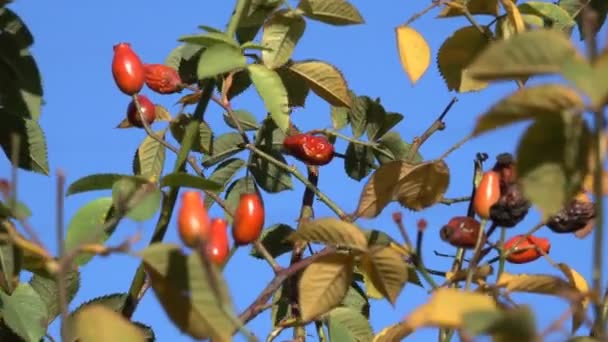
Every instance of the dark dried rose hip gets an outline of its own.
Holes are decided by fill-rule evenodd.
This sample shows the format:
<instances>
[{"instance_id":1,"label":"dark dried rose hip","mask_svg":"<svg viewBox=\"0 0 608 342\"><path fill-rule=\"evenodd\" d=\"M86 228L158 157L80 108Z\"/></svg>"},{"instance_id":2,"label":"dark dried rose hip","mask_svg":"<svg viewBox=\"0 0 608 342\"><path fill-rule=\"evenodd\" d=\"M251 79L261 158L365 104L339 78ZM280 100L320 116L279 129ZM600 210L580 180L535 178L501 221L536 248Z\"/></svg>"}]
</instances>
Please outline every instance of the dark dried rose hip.
<instances>
[{"instance_id":1,"label":"dark dried rose hip","mask_svg":"<svg viewBox=\"0 0 608 342\"><path fill-rule=\"evenodd\" d=\"M555 233L561 234L564 233L571 233L576 232L586 227L591 220L596 217L595 203L591 202L583 201L576 199L574 199L567 204L562 210L548 220L546 226Z\"/></svg>"},{"instance_id":2,"label":"dark dried rose hip","mask_svg":"<svg viewBox=\"0 0 608 342\"><path fill-rule=\"evenodd\" d=\"M517 183L513 183L508 185L503 184L503 188L501 192L501 196L497 203L494 204L490 209L490 217L494 223L501 227L506 227L508 228L513 227L523 220L527 214L532 204L523 195L523 193Z\"/></svg>"},{"instance_id":3,"label":"dark dried rose hip","mask_svg":"<svg viewBox=\"0 0 608 342\"><path fill-rule=\"evenodd\" d=\"M480 233L483 233L480 226L480 223L473 218L465 216L452 217L448 223L441 228L440 232L440 236L442 240L447 242L456 247L466 248L467 249L474 248Z\"/></svg>"}]
</instances>

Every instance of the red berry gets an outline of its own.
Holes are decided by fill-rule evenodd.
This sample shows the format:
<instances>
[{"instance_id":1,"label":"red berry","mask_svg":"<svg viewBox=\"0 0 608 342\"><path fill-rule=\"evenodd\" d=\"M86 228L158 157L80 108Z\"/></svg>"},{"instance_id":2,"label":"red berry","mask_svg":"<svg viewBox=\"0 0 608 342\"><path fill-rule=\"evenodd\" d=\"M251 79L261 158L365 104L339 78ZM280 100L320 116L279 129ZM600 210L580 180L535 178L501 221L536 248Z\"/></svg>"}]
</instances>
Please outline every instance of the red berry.
<instances>
[{"instance_id":1,"label":"red berry","mask_svg":"<svg viewBox=\"0 0 608 342\"><path fill-rule=\"evenodd\" d=\"M234 213L234 219L232 233L236 245L245 245L256 241L260 235L263 228L265 216L263 203L257 193L246 193L241 195L239 203Z\"/></svg>"},{"instance_id":2,"label":"red berry","mask_svg":"<svg viewBox=\"0 0 608 342\"><path fill-rule=\"evenodd\" d=\"M161 94L169 94L177 92L182 89L182 82L178 72L174 69L168 66L160 64L144 64L145 76L145 84L152 90Z\"/></svg>"},{"instance_id":3,"label":"red berry","mask_svg":"<svg viewBox=\"0 0 608 342\"><path fill-rule=\"evenodd\" d=\"M200 242L208 239L210 228L210 220L201 195L198 191L185 191L182 196L182 202L178 212L178 220L177 218L178 232L180 238L185 245L191 248L199 246Z\"/></svg>"},{"instance_id":4,"label":"red berry","mask_svg":"<svg viewBox=\"0 0 608 342\"><path fill-rule=\"evenodd\" d=\"M131 48L130 43L120 43L113 46L114 54L112 64L112 73L117 86L124 93L128 95L133 95L137 93L142 89L144 82L144 70L143 65L139 57Z\"/></svg>"},{"instance_id":5,"label":"red berry","mask_svg":"<svg viewBox=\"0 0 608 342\"><path fill-rule=\"evenodd\" d=\"M478 186L475 191L473 202L473 205L475 213L482 218L487 219L490 217L490 208L499 200L501 195L500 190L500 174L495 171L489 171L484 174Z\"/></svg>"},{"instance_id":6,"label":"red berry","mask_svg":"<svg viewBox=\"0 0 608 342\"><path fill-rule=\"evenodd\" d=\"M215 218L211 220L209 235L209 239L206 246L206 253L212 262L219 266L223 265L226 261L229 254L229 243L227 227L227 222L223 219L219 218Z\"/></svg>"},{"instance_id":7,"label":"red berry","mask_svg":"<svg viewBox=\"0 0 608 342\"><path fill-rule=\"evenodd\" d=\"M533 236L529 236L521 242L515 247L515 251L507 256L506 260L511 263L520 264L531 262L541 257L543 255L537 250L536 246L546 254L548 254L550 250L550 243L548 239ZM507 241L504 246L504 250L506 251L512 248L524 235L517 235Z\"/></svg>"},{"instance_id":8,"label":"red berry","mask_svg":"<svg viewBox=\"0 0 608 342\"><path fill-rule=\"evenodd\" d=\"M142 110L143 116L148 125L152 124L156 117L155 110L155 106L146 96L142 95L138 95L137 98ZM143 124L134 101L131 101L128 106L127 111L127 117L130 124L136 127L142 128Z\"/></svg>"},{"instance_id":9,"label":"red berry","mask_svg":"<svg viewBox=\"0 0 608 342\"><path fill-rule=\"evenodd\" d=\"M314 136L306 134L297 134L295 135L289 136L284 140L283 145L286 150L297 159L311 165L326 165L333 159L334 153L334 147L324 136Z\"/></svg>"}]
</instances>

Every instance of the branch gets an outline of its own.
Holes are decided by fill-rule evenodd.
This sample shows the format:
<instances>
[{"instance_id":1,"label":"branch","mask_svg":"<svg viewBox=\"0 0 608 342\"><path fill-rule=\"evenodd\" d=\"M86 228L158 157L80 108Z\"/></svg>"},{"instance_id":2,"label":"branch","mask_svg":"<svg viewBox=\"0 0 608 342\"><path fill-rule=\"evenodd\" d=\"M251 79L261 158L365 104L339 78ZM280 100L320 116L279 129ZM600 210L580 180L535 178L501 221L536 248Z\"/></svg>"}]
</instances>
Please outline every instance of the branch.
<instances>
[{"instance_id":1,"label":"branch","mask_svg":"<svg viewBox=\"0 0 608 342\"><path fill-rule=\"evenodd\" d=\"M295 263L288 268L284 269L277 274L255 300L239 315L239 319L245 324L252 320L266 308L268 308L266 304L274 294L286 280L298 272L302 270L320 258L324 256L332 254L336 252L336 249L332 247L327 247L317 253Z\"/></svg>"}]
</instances>

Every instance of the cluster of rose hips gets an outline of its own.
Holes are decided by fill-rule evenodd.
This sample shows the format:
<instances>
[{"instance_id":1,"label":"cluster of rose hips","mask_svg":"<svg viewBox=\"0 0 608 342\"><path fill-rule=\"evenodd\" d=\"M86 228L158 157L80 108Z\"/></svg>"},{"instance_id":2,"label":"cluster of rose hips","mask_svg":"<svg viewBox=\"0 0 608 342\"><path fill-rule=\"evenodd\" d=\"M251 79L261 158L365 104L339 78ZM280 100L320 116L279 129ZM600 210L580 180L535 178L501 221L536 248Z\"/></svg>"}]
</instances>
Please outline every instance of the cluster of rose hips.
<instances>
[{"instance_id":1,"label":"cluster of rose hips","mask_svg":"<svg viewBox=\"0 0 608 342\"><path fill-rule=\"evenodd\" d=\"M472 203L475 214L481 218L492 221L494 227L501 227L512 228L523 220L531 207L530 201L525 198L517 181L517 175L513 155L504 153L497 156L497 161L492 169L484 173L472 199ZM586 229L595 215L595 207L587 193L583 191L572 200L559 212L547 220L546 226L555 233L575 233ZM441 239L454 246L469 249L474 248L481 234L483 244L487 238L486 233L475 218L466 216L458 216L451 219L440 231ZM531 235L523 239L524 235L517 235L505 242L504 250L515 249L505 259L511 263L526 263L536 260L550 251L550 243L548 239Z\"/></svg>"},{"instance_id":2,"label":"cluster of rose hips","mask_svg":"<svg viewBox=\"0 0 608 342\"><path fill-rule=\"evenodd\" d=\"M145 83L152 91L162 94L169 94L181 91L183 87L180 76L176 70L170 67L160 64L144 64L139 57L132 49L129 43L118 43L113 48L114 54L112 62L112 73L116 84L121 91L125 94L131 96L138 94ZM145 121L148 125L152 124L156 118L155 106L146 95L136 95L141 108L141 113ZM127 108L127 118L129 123L133 126L141 128L144 126L134 101L131 101Z\"/></svg>"},{"instance_id":3,"label":"cluster of rose hips","mask_svg":"<svg viewBox=\"0 0 608 342\"><path fill-rule=\"evenodd\" d=\"M221 218L210 218L204 203L203 197L199 191L185 191L182 196L182 202L178 212L178 234L184 245L191 248L201 248L203 245L205 249L200 251L214 263L220 266L226 263L230 250L230 245L228 237L227 221ZM243 193L234 213L232 229L232 235L235 245L240 246L255 242L259 237L263 228L265 216L263 203L257 193Z\"/></svg>"}]
</instances>

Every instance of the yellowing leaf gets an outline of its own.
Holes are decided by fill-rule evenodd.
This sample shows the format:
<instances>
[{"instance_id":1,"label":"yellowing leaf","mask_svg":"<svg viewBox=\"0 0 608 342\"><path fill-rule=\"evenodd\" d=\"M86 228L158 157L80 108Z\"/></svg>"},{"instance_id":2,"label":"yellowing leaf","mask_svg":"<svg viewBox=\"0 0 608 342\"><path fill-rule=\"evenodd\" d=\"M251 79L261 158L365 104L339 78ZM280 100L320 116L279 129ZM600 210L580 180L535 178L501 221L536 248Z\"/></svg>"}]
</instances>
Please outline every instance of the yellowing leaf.
<instances>
[{"instance_id":1,"label":"yellowing leaf","mask_svg":"<svg viewBox=\"0 0 608 342\"><path fill-rule=\"evenodd\" d=\"M381 330L378 334L374 336L373 342L393 342L400 341L415 331L404 322L401 322L396 324L389 326Z\"/></svg>"},{"instance_id":2,"label":"yellowing leaf","mask_svg":"<svg viewBox=\"0 0 608 342\"><path fill-rule=\"evenodd\" d=\"M370 283L373 284L374 289L381 293L390 303L394 305L408 278L408 265L399 253L389 247L380 247L378 246L363 256L361 260L361 265Z\"/></svg>"},{"instance_id":3,"label":"yellowing leaf","mask_svg":"<svg viewBox=\"0 0 608 342\"><path fill-rule=\"evenodd\" d=\"M507 17L512 24L515 29L515 33L520 33L525 31L525 25L522 17L520 12L518 8L513 0L501 0L502 5L507 13Z\"/></svg>"},{"instance_id":4,"label":"yellowing leaf","mask_svg":"<svg viewBox=\"0 0 608 342\"><path fill-rule=\"evenodd\" d=\"M469 292L465 292L452 288L441 288L435 291L428 302L418 307L406 317L405 322L411 329L416 329L427 326L435 326L447 328L459 328L463 323L463 318L466 314L477 311L494 311L498 310L495 302L490 296L483 294Z\"/></svg>"},{"instance_id":5,"label":"yellowing leaf","mask_svg":"<svg viewBox=\"0 0 608 342\"><path fill-rule=\"evenodd\" d=\"M314 60L308 60L292 64L289 69L305 81L312 91L331 105L336 106L342 106L350 108L352 100L348 92L348 85L342 73L334 66L325 62Z\"/></svg>"},{"instance_id":6,"label":"yellowing leaf","mask_svg":"<svg viewBox=\"0 0 608 342\"><path fill-rule=\"evenodd\" d=\"M468 66L481 51L486 47L489 42L488 38L473 26L468 26L459 29L444 41L439 50L437 57L437 62L439 70L446 83L449 90L454 90L461 92L477 91L487 87L488 83L483 81L478 81L471 78L464 72Z\"/></svg>"},{"instance_id":7,"label":"yellowing leaf","mask_svg":"<svg viewBox=\"0 0 608 342\"><path fill-rule=\"evenodd\" d=\"M323 257L313 263L304 270L299 282L299 301L301 317L303 321L309 321L320 315L324 314L340 304L344 298L352 281L354 269L354 259L352 255L342 254L335 254Z\"/></svg>"},{"instance_id":8,"label":"yellowing leaf","mask_svg":"<svg viewBox=\"0 0 608 342\"><path fill-rule=\"evenodd\" d=\"M505 288L509 292L523 292L544 294L553 295L558 295L571 289L570 284L565 280L555 276L538 274L512 274L505 272L503 272L497 282L496 286Z\"/></svg>"},{"instance_id":9,"label":"yellowing leaf","mask_svg":"<svg viewBox=\"0 0 608 342\"><path fill-rule=\"evenodd\" d=\"M75 315L68 329L68 335L72 338L68 340L73 340L77 339L81 341L93 342L114 341L128 341L130 342L145 341L143 331L136 326L125 319L118 313L111 309L99 304L95 304L78 311Z\"/></svg>"},{"instance_id":10,"label":"yellowing leaf","mask_svg":"<svg viewBox=\"0 0 608 342\"><path fill-rule=\"evenodd\" d=\"M343 246L363 251L367 249L367 238L362 230L352 224L332 217L322 218L311 221L304 224L292 235L290 239L295 240L301 240L309 242L318 242L330 245Z\"/></svg>"},{"instance_id":11,"label":"yellowing leaf","mask_svg":"<svg viewBox=\"0 0 608 342\"><path fill-rule=\"evenodd\" d=\"M171 121L172 117L171 114L164 106L160 105L155 105L155 111L156 121Z\"/></svg>"},{"instance_id":12,"label":"yellowing leaf","mask_svg":"<svg viewBox=\"0 0 608 342\"><path fill-rule=\"evenodd\" d=\"M414 164L403 161L393 161L384 164L374 172L364 187L361 193L357 210L357 216L371 218L378 216L389 202L397 200L403 206L413 210L420 210L436 203L442 198L449 184L449 170L444 161L436 161Z\"/></svg>"},{"instance_id":13,"label":"yellowing leaf","mask_svg":"<svg viewBox=\"0 0 608 342\"><path fill-rule=\"evenodd\" d=\"M414 84L419 80L429 67L431 54L430 48L423 36L414 29L408 26L400 26L396 28L397 45L401 63L412 84Z\"/></svg>"},{"instance_id":14,"label":"yellowing leaf","mask_svg":"<svg viewBox=\"0 0 608 342\"><path fill-rule=\"evenodd\" d=\"M363 277L366 291L366 295L370 298L375 299L383 299L384 297L382 293L374 286L373 282L367 272L363 272Z\"/></svg>"},{"instance_id":15,"label":"yellowing leaf","mask_svg":"<svg viewBox=\"0 0 608 342\"><path fill-rule=\"evenodd\" d=\"M457 16L463 16L464 12L463 10L465 3L469 13L473 15L479 15L484 14L493 16L497 16L499 13L499 5L498 0L453 0L448 3L446 3L444 8L441 12L437 17L440 18L447 18Z\"/></svg>"},{"instance_id":16,"label":"yellowing leaf","mask_svg":"<svg viewBox=\"0 0 608 342\"><path fill-rule=\"evenodd\" d=\"M575 270L567 265L563 263L559 263L557 266L567 278L573 288L577 289L580 293L584 295L582 302L572 304L573 319L572 328L572 333L574 333L580 326L583 322L586 316L586 310L588 306L589 302L589 298L586 296L589 291L589 286L585 278L581 275Z\"/></svg>"},{"instance_id":17,"label":"yellowing leaf","mask_svg":"<svg viewBox=\"0 0 608 342\"><path fill-rule=\"evenodd\" d=\"M473 275L473 281L479 280L483 280L493 273L493 268L489 265L486 265L475 268ZM469 269L464 269L456 272L450 271L446 272L446 279L452 283L465 280L467 276Z\"/></svg>"}]
</instances>

